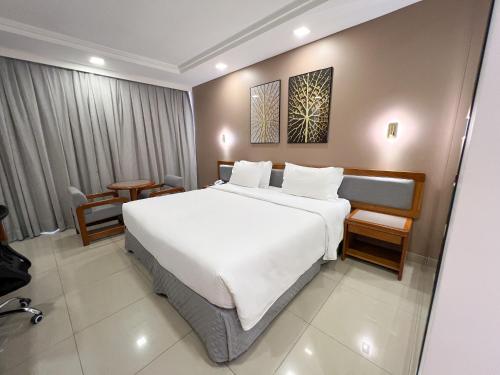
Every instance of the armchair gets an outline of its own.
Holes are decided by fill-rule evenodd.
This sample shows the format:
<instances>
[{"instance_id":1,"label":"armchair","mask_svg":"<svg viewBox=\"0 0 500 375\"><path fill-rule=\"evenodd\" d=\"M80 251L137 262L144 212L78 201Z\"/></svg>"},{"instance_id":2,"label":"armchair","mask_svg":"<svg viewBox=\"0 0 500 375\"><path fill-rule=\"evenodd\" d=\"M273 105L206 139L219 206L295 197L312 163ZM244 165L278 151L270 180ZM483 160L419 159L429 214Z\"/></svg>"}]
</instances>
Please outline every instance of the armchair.
<instances>
[{"instance_id":1,"label":"armchair","mask_svg":"<svg viewBox=\"0 0 500 375\"><path fill-rule=\"evenodd\" d=\"M68 189L72 200L72 212L76 227L81 236L84 246L90 245L90 242L104 237L123 233L125 228L122 217L122 204L129 201L125 198L118 197L117 192L107 192L85 195L81 191L71 185ZM96 225L106 223L117 219L118 223L101 228L93 229L88 228ZM91 201L99 198L108 198L106 199Z\"/></svg>"},{"instance_id":2,"label":"armchair","mask_svg":"<svg viewBox=\"0 0 500 375\"><path fill-rule=\"evenodd\" d=\"M156 184L140 191L138 195L139 199L149 198L158 196L184 192L185 190L183 186L183 178L179 176L171 175L166 175L163 183Z\"/></svg>"}]
</instances>

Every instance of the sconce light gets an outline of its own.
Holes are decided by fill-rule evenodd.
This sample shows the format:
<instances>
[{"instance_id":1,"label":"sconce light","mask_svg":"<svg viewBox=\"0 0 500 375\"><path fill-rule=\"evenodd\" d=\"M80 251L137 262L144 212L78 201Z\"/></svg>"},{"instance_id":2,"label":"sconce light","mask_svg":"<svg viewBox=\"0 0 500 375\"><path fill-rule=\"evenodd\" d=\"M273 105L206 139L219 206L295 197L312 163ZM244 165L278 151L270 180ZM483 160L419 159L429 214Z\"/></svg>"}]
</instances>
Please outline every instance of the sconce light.
<instances>
[{"instance_id":1,"label":"sconce light","mask_svg":"<svg viewBox=\"0 0 500 375\"><path fill-rule=\"evenodd\" d=\"M392 122L388 124L387 134L387 138L392 139L397 138L398 124L397 122Z\"/></svg>"},{"instance_id":2,"label":"sconce light","mask_svg":"<svg viewBox=\"0 0 500 375\"><path fill-rule=\"evenodd\" d=\"M221 139L222 144L226 144L226 135L227 134L223 133L222 132Z\"/></svg>"}]
</instances>

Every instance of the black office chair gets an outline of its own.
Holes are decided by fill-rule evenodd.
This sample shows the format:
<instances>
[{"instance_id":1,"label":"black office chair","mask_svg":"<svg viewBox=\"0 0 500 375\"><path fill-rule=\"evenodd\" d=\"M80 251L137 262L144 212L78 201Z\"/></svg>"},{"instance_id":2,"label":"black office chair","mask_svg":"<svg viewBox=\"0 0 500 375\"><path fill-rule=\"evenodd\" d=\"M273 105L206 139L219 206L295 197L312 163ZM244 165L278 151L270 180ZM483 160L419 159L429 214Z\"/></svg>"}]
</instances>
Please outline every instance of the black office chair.
<instances>
[{"instance_id":1,"label":"black office chair","mask_svg":"<svg viewBox=\"0 0 500 375\"><path fill-rule=\"evenodd\" d=\"M8 210L6 206L0 205L0 296L5 295L26 285L30 282L31 277L27 270L31 267L31 262L25 257L14 250L7 243L7 237L2 222L8 215ZM31 322L36 325L43 320L43 313L39 310L28 306L31 302L30 298L15 297L7 300L0 304L0 310L12 302L18 302L20 307L16 309L4 311L0 311L0 318L11 314L22 313L28 313L32 314Z\"/></svg>"}]
</instances>

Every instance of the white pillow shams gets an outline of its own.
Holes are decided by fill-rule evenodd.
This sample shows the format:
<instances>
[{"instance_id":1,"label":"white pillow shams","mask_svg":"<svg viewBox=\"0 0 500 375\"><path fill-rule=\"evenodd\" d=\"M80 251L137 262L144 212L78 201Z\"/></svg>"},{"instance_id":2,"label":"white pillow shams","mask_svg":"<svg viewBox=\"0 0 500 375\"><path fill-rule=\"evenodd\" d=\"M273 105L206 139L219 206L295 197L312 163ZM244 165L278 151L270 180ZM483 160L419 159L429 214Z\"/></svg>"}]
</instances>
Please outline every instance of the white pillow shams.
<instances>
[{"instance_id":1,"label":"white pillow shams","mask_svg":"<svg viewBox=\"0 0 500 375\"><path fill-rule=\"evenodd\" d=\"M284 193L318 199L325 200L337 198L338 196L337 192L343 178L343 168L328 167L326 168L315 168L305 167L289 163L285 163L285 167L282 187Z\"/></svg>"},{"instance_id":2,"label":"white pillow shams","mask_svg":"<svg viewBox=\"0 0 500 375\"><path fill-rule=\"evenodd\" d=\"M234 167L233 165L231 176L229 182L231 184L242 186L255 188L259 186L261 178L262 171L260 166L256 164L243 163L239 162L235 162Z\"/></svg>"},{"instance_id":3,"label":"white pillow shams","mask_svg":"<svg viewBox=\"0 0 500 375\"><path fill-rule=\"evenodd\" d=\"M259 183L259 187L262 188L268 188L270 183L270 179L272 168L272 162L268 161L252 162L244 160L241 160L240 163L254 165L258 165L261 170L261 177Z\"/></svg>"}]
</instances>

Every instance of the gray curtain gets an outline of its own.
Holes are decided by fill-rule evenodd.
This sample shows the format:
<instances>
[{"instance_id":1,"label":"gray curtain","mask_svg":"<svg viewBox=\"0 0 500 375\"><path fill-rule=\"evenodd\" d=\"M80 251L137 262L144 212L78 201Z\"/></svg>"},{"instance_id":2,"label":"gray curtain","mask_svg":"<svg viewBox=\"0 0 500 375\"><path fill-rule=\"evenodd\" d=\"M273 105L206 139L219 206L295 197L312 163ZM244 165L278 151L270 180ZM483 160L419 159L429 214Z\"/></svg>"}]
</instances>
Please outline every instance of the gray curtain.
<instances>
[{"instance_id":1,"label":"gray curtain","mask_svg":"<svg viewBox=\"0 0 500 375\"><path fill-rule=\"evenodd\" d=\"M11 240L35 236L43 232L73 226L67 189L69 185L78 186L85 194L104 191L109 183L122 180L145 178L159 182L168 174L183 175L187 189L196 188L195 130L188 92L117 79L0 57L0 204L8 205L10 213L6 223L7 232Z\"/></svg>"}]
</instances>

